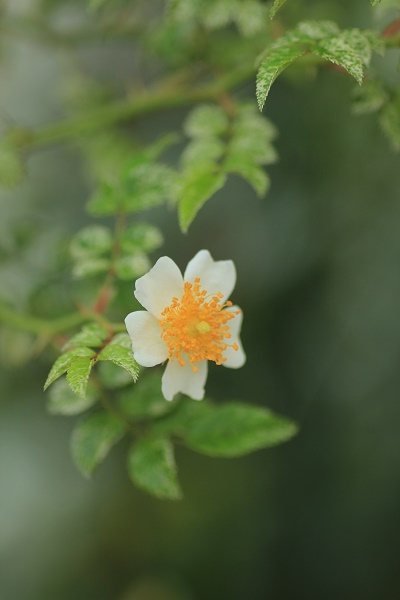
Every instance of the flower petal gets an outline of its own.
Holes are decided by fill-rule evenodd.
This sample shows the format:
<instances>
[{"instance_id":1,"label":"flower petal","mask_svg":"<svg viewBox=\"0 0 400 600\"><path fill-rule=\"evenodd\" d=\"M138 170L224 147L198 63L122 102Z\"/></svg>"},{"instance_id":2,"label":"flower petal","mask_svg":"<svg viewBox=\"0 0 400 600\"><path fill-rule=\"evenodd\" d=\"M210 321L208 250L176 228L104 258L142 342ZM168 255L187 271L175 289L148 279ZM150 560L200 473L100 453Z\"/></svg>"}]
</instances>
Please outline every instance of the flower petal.
<instances>
[{"instance_id":1,"label":"flower petal","mask_svg":"<svg viewBox=\"0 0 400 600\"><path fill-rule=\"evenodd\" d=\"M161 257L147 274L139 278L136 282L134 294L140 304L156 317L160 318L163 310L170 305L174 297L181 298L183 293L183 280L182 275L178 267L173 260L168 257Z\"/></svg>"},{"instance_id":2,"label":"flower petal","mask_svg":"<svg viewBox=\"0 0 400 600\"><path fill-rule=\"evenodd\" d=\"M193 283L196 277L200 277L200 286L210 294L215 294L219 292L223 294L222 302L227 300L235 287L236 279L236 271L235 266L232 260L218 261L214 261L208 250L200 250L188 264L184 276L184 281Z\"/></svg>"},{"instance_id":3,"label":"flower petal","mask_svg":"<svg viewBox=\"0 0 400 600\"><path fill-rule=\"evenodd\" d=\"M223 366L236 369L242 367L246 361L246 356L243 349L239 335L243 318L243 313L238 306L227 307L226 311L234 312L240 310L240 313L228 322L231 334L231 338L228 340L230 344L237 344L239 348L235 351L233 348L229 347L222 353L227 360L223 363Z\"/></svg>"},{"instance_id":4,"label":"flower petal","mask_svg":"<svg viewBox=\"0 0 400 600\"><path fill-rule=\"evenodd\" d=\"M190 397L195 400L202 400L205 392L204 388L208 372L208 361L204 360L197 363L198 369L197 373L193 371L191 366L188 362L185 367L180 366L177 361L169 361L162 377L162 392L166 400L172 400L175 394L180 392Z\"/></svg>"},{"instance_id":5,"label":"flower petal","mask_svg":"<svg viewBox=\"0 0 400 600\"><path fill-rule=\"evenodd\" d=\"M168 348L165 342L160 336L161 330L158 319L146 311L137 311L129 314L125 319L126 327L132 342L132 348L134 357L138 364L147 367L151 367L165 361L169 356Z\"/></svg>"}]
</instances>

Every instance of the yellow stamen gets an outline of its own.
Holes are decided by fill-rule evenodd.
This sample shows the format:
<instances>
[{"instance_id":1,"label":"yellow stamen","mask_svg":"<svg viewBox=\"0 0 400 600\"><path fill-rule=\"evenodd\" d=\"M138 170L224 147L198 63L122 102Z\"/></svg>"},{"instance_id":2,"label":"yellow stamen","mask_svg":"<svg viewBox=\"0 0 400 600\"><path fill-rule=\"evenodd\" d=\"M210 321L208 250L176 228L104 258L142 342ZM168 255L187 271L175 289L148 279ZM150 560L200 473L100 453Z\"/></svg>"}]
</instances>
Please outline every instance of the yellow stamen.
<instances>
[{"instance_id":1,"label":"yellow stamen","mask_svg":"<svg viewBox=\"0 0 400 600\"><path fill-rule=\"evenodd\" d=\"M193 364L204 360L211 360L220 365L227 360L222 353L229 347L238 350L238 344L228 344L223 340L231 337L227 323L241 311L227 311L223 309L232 305L231 301L221 305L222 293L208 294L207 290L202 290L200 284L200 278L196 278L194 284L184 283L184 291L181 299L173 298L170 306L166 307L162 313L160 324L162 330L161 336L168 345L170 362L176 359L181 366L186 366L181 354L186 354L194 372L198 372L198 367Z\"/></svg>"}]
</instances>

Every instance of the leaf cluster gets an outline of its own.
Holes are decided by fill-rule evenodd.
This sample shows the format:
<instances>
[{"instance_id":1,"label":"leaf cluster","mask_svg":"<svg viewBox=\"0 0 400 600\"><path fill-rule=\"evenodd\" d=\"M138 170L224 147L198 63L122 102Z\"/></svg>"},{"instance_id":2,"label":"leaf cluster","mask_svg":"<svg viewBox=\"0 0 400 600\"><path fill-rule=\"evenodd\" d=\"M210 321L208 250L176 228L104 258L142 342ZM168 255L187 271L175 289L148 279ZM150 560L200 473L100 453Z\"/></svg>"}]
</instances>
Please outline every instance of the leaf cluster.
<instances>
[{"instance_id":1,"label":"leaf cluster","mask_svg":"<svg viewBox=\"0 0 400 600\"><path fill-rule=\"evenodd\" d=\"M296 426L291 422L263 408L232 402L217 406L209 400L198 403L182 397L168 403L162 398L159 372L148 374L136 385L127 387L116 395L113 412L97 410L84 417L74 428L71 439L71 449L75 463L85 476L90 476L101 463L114 445L129 433L134 432L135 440L128 448L127 466L130 479L141 489L161 499L177 500L182 497L174 454L174 445L178 444L208 456L230 458L245 455L256 450L273 446L288 440L296 433ZM71 414L69 402L65 401L66 414Z\"/></svg>"},{"instance_id":2,"label":"leaf cluster","mask_svg":"<svg viewBox=\"0 0 400 600\"><path fill-rule=\"evenodd\" d=\"M128 334L122 333L114 336L104 327L95 323L83 327L81 331L71 338L64 347L64 351L57 359L51 369L44 386L45 390L60 377L66 373L66 380L70 388L76 395L80 401L85 401L88 382L91 371L98 362L109 361L126 370L135 381L138 377L139 368L132 354L131 343ZM60 406L60 399L51 402ZM88 400L89 406L93 403Z\"/></svg>"},{"instance_id":3,"label":"leaf cluster","mask_svg":"<svg viewBox=\"0 0 400 600\"><path fill-rule=\"evenodd\" d=\"M133 280L147 272L151 265L149 254L161 246L163 242L163 237L160 230L154 226L144 222L138 222L127 226L115 235L108 227L101 225L89 225L77 233L73 238L70 245L70 252L74 264L72 273L75 278L80 279L102 274L111 273L121 280Z\"/></svg>"},{"instance_id":4,"label":"leaf cluster","mask_svg":"<svg viewBox=\"0 0 400 600\"><path fill-rule=\"evenodd\" d=\"M191 111L184 124L185 133L190 139L181 157L181 169L177 189L179 220L182 230L186 231L200 209L208 199L224 186L229 174L236 174L244 178L254 189L259 197L264 196L269 187L269 178L263 166L276 162L277 156L273 143L277 133L275 128L269 120L257 114L254 104L240 103L232 106L232 111L226 110L221 106L208 104L200 105Z\"/></svg>"},{"instance_id":5,"label":"leaf cluster","mask_svg":"<svg viewBox=\"0 0 400 600\"><path fill-rule=\"evenodd\" d=\"M272 85L281 72L296 60L308 54L327 60L348 72L361 85L363 81L364 69L369 66L373 52L383 53L384 47L381 37L374 32L369 30L363 31L358 29L340 30L336 23L329 21L306 21L300 23L295 29L288 32L267 47L260 57L257 78L257 98L260 110L262 110Z\"/></svg>"}]
</instances>

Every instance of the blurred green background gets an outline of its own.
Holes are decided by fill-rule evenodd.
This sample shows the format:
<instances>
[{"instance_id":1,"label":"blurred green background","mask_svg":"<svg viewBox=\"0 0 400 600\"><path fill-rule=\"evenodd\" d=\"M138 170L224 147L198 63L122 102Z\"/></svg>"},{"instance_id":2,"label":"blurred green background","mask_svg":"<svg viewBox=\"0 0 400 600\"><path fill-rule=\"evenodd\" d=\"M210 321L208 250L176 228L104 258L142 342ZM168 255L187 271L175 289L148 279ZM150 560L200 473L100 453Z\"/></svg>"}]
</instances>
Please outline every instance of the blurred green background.
<instances>
[{"instance_id":1,"label":"blurred green background","mask_svg":"<svg viewBox=\"0 0 400 600\"><path fill-rule=\"evenodd\" d=\"M315 79L293 76L277 80L267 104L266 115L278 126L280 163L269 169L273 188L261 202L241 179L230 178L228 186L203 208L186 237L178 231L176 212L166 209L151 210L145 217L162 228L167 242L161 252L172 257L182 268L198 249L208 248L216 259L233 258L239 275L234 299L244 310L243 343L249 360L239 372L212 367L207 390L214 399L241 399L267 406L299 422L300 434L288 444L236 460L209 459L180 448L176 455L185 496L181 503L159 502L135 489L126 476L124 443L115 449L91 482L84 480L73 465L68 450L72 421L48 415L42 388L53 353L31 358L32 337L4 326L1 331L0 478L0 599L5 600L288 600L392 600L399 598L400 408L400 193L399 156L391 152L373 116L353 117L349 93L355 84L346 76L324 68ZM22 311L57 302L57 280L68 280L68 267L58 272L64 241L89 221L83 207L91 186L77 143L45 148L29 157L26 180L17 190L1 192L0 295ZM65 54L29 37L1 34L0 119L36 126L64 116L71 69ZM139 72L134 44L103 41L80 50L79 60L89 76L117 89L125 89ZM310 15L337 18L343 26L369 26L371 10L367 0L357 0L349 8L346 2L309 2ZM150 140L181 125L185 110L144 118L135 126L135 135ZM82 6L66 3L54 13L60 24L78 22L86 15ZM25 14L35 3L31 0L13 2L2 8L6 14ZM396 77L396 50L387 61L376 64L389 77ZM253 82L237 91L240 98L254 98ZM129 137L131 125L122 127Z\"/></svg>"}]
</instances>

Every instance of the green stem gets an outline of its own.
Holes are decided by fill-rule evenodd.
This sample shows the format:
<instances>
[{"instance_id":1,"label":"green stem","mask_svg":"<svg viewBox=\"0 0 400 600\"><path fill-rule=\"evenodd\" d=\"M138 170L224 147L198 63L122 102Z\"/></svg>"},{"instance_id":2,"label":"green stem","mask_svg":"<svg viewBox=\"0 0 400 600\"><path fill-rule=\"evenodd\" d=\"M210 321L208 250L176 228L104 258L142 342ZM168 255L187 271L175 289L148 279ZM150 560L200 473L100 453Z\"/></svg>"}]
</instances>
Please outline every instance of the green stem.
<instances>
[{"instance_id":1,"label":"green stem","mask_svg":"<svg viewBox=\"0 0 400 600\"><path fill-rule=\"evenodd\" d=\"M8 325L18 329L34 333L50 334L54 334L71 329L88 320L88 317L78 313L73 313L55 319L49 320L44 319L27 314L18 312L8 306L2 301L0 301L0 321Z\"/></svg>"},{"instance_id":2,"label":"green stem","mask_svg":"<svg viewBox=\"0 0 400 600\"><path fill-rule=\"evenodd\" d=\"M215 99L225 92L234 88L248 80L256 71L252 60L251 64L246 64L225 75L218 80L208 84L190 89L177 89L165 83L152 91L141 93L138 97L123 100L97 108L93 108L85 114L58 122L43 126L35 130L16 130L10 131L8 141L21 149L31 150L92 133L103 128L125 120L132 119L169 109L183 107L199 102Z\"/></svg>"},{"instance_id":3,"label":"green stem","mask_svg":"<svg viewBox=\"0 0 400 600\"><path fill-rule=\"evenodd\" d=\"M110 323L101 315L97 315L93 313L81 313L77 312L53 319L46 319L19 312L8 306L4 301L0 300L0 321L16 329L38 334L53 335L70 330L86 322L93 321L97 321L108 324L106 325L115 332L121 331L125 331L125 326L121 323Z\"/></svg>"}]
</instances>

